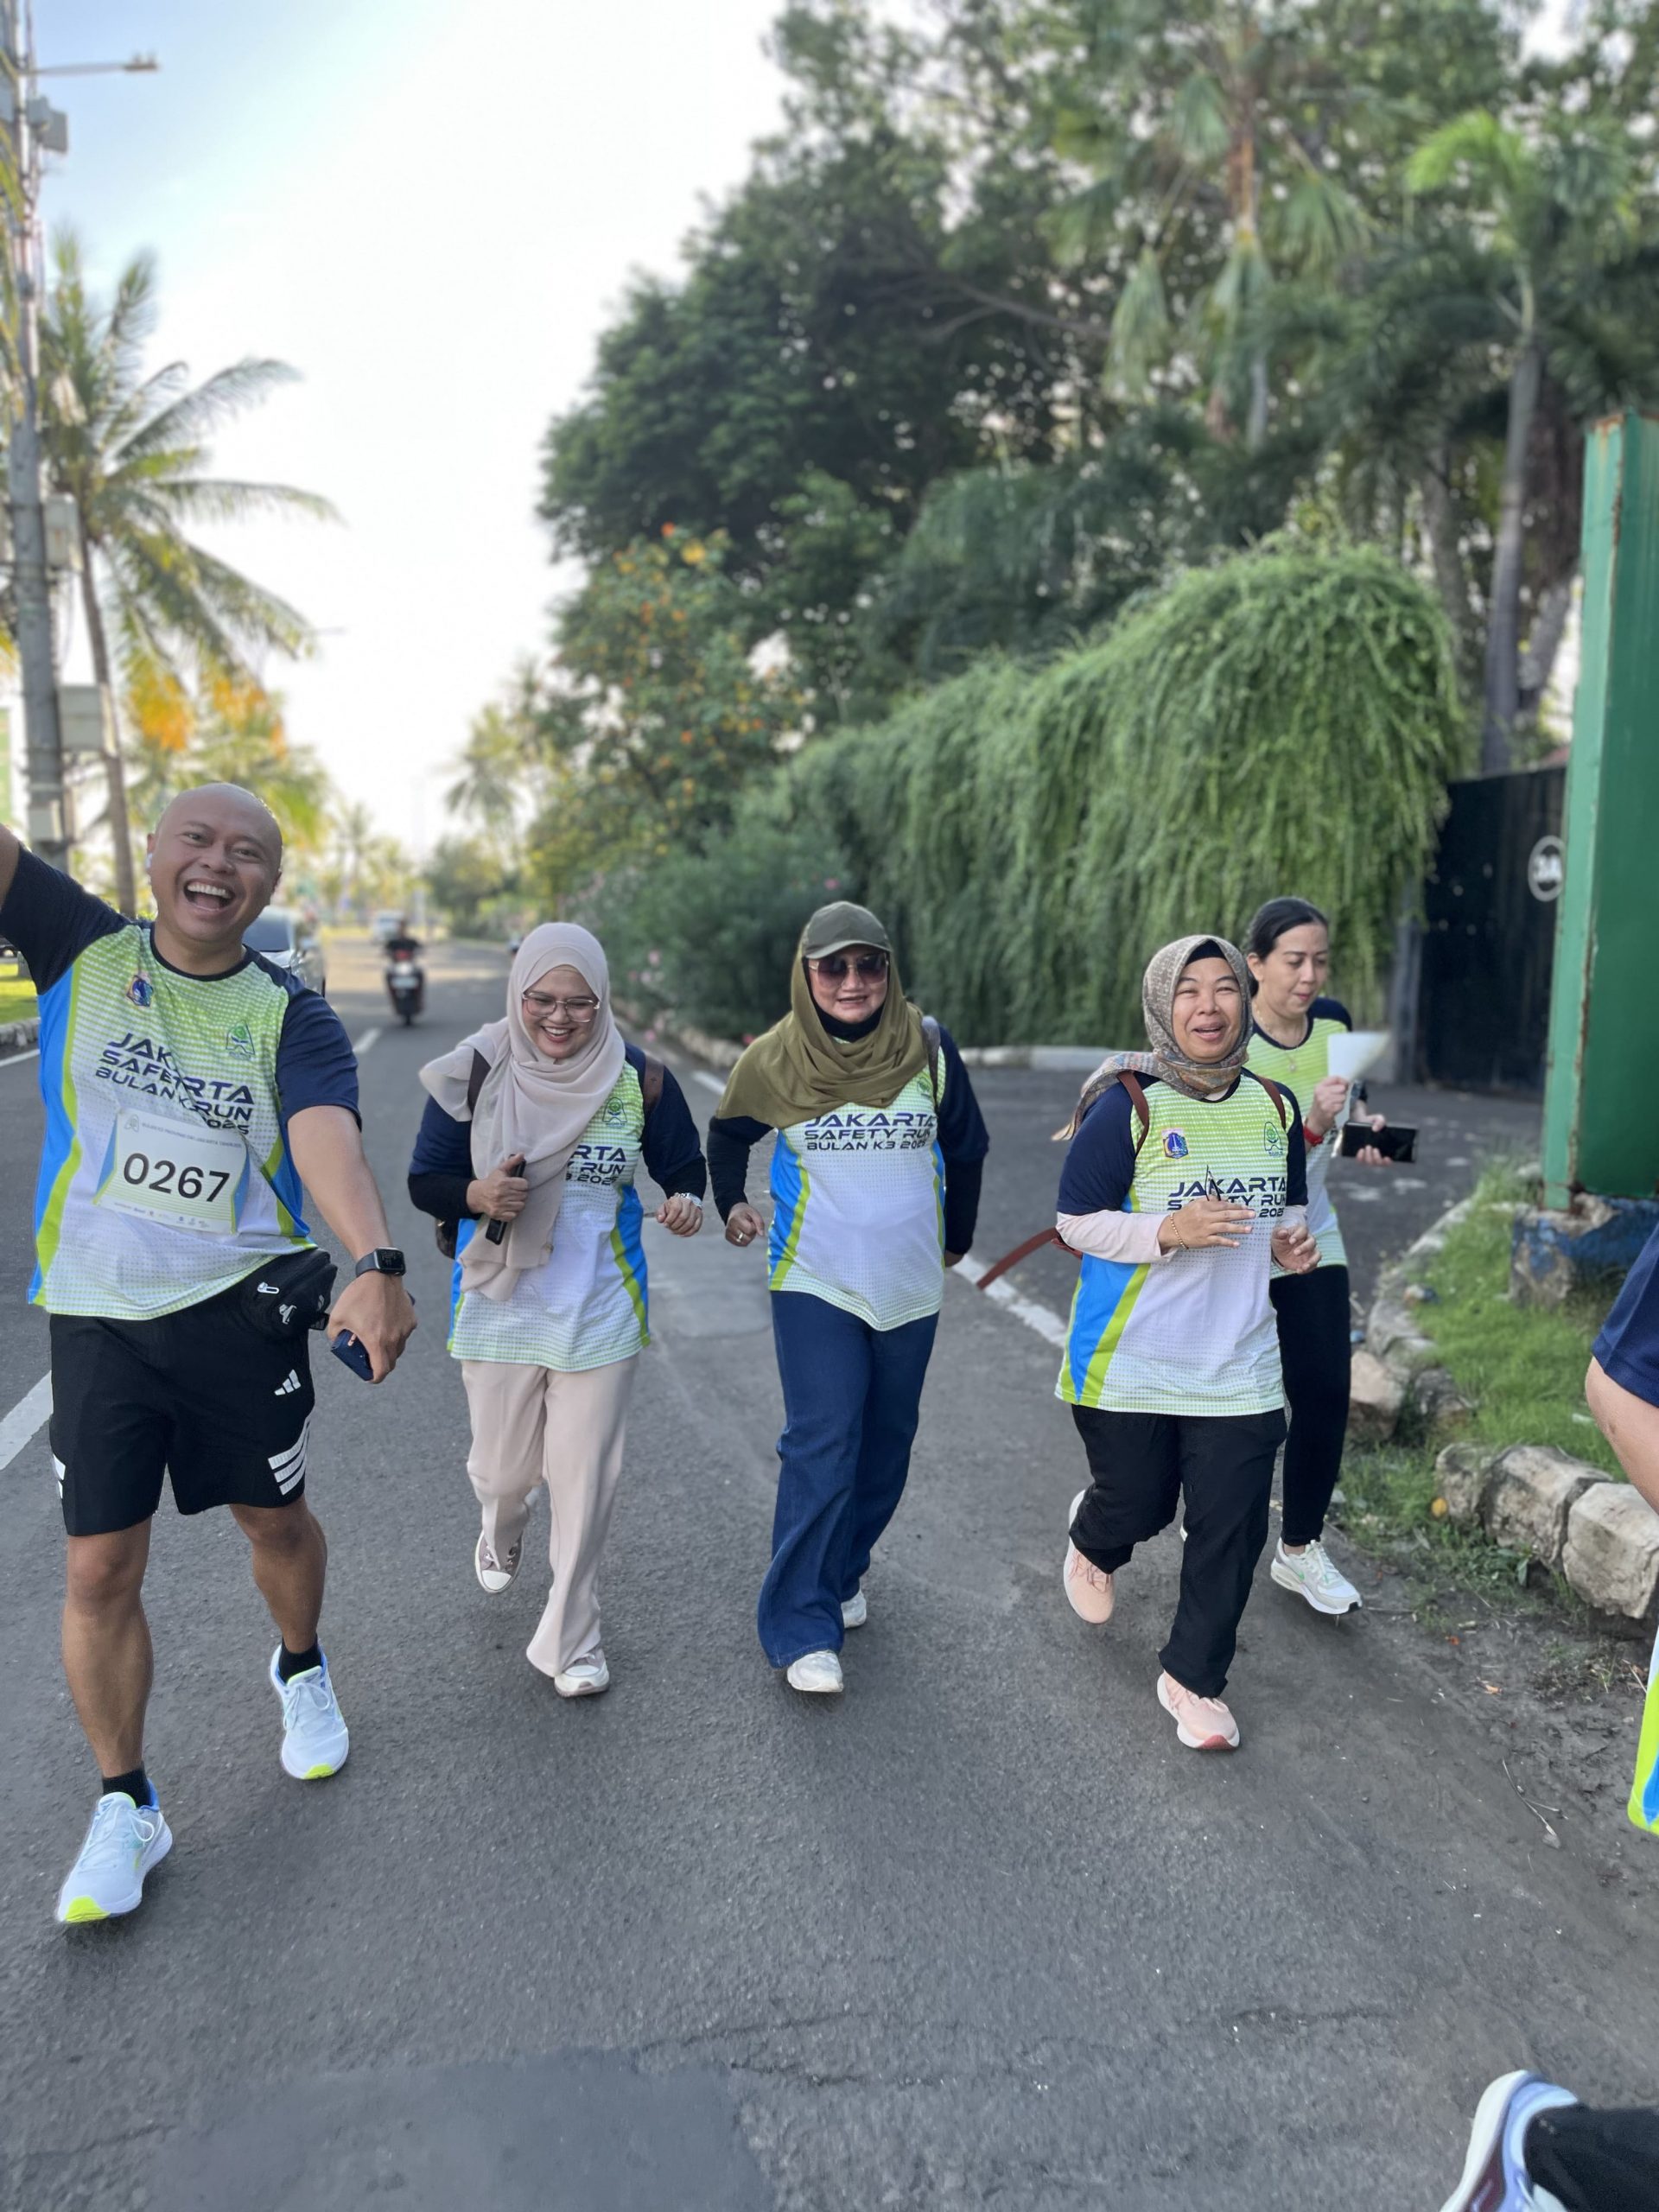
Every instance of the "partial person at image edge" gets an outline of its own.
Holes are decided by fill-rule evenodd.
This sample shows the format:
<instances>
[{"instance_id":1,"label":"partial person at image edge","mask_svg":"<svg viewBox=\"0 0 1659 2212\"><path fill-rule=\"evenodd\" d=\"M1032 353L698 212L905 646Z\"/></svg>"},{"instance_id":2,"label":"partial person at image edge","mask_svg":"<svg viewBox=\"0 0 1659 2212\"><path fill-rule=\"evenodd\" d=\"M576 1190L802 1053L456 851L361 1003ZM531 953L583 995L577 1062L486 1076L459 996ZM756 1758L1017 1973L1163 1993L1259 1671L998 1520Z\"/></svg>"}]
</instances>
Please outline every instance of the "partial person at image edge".
<instances>
[{"instance_id":1,"label":"partial person at image edge","mask_svg":"<svg viewBox=\"0 0 1659 2212\"><path fill-rule=\"evenodd\" d=\"M325 1779L346 1763L350 1741L318 1637L327 1548L305 1498L313 1402L306 1325L333 1266L317 1256L301 1209L308 1189L358 1272L334 1302L328 1326L360 1342L377 1382L392 1370L416 1323L359 1133L356 1061L338 1016L324 1001L241 943L281 880L282 832L264 803L234 785L207 785L175 798L148 842L154 923L127 920L0 832L0 929L22 949L40 992L40 1081L47 1122L37 1202L37 1267L29 1297L50 1313L53 1448L67 1537L62 1656L77 1709L102 1774L102 1794L56 1908L60 1922L91 1923L131 1911L173 1839L144 1767L143 1723L153 1664L142 1595L151 1522L167 1479L185 1514L227 1505L251 1544L254 1577L280 1633L268 1672L283 1708L282 1766L296 1779Z\"/></svg>"}]
</instances>

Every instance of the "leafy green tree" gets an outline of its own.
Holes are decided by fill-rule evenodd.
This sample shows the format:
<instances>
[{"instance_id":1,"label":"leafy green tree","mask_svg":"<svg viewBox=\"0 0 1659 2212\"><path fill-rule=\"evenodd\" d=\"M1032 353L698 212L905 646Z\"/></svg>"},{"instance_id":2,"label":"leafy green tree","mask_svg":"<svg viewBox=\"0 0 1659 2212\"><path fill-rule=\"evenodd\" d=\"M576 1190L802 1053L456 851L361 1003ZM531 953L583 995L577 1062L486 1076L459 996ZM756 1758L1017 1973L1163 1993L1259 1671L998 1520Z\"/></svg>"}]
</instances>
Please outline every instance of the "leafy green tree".
<instances>
[{"instance_id":1,"label":"leafy green tree","mask_svg":"<svg viewBox=\"0 0 1659 2212\"><path fill-rule=\"evenodd\" d=\"M1587 356L1601 353L1596 323L1605 309L1608 276L1629 257L1638 232L1640 199L1653 185L1652 151L1616 121L1549 114L1527 130L1483 110L1467 113L1429 137L1413 157L1406 174L1414 191L1435 195L1465 224L1480 248L1481 291L1492 313L1489 345L1504 373L1505 416L1486 626L1482 727L1482 766L1490 772L1509 767L1521 702L1521 658L1528 468L1547 372L1558 365L1567 382L1588 372L1592 385L1603 383Z\"/></svg>"},{"instance_id":2,"label":"leafy green tree","mask_svg":"<svg viewBox=\"0 0 1659 2212\"><path fill-rule=\"evenodd\" d=\"M316 854L324 843L334 794L327 775L314 752L289 741L280 698L257 685L221 673L210 677L197 697L170 677L146 669L143 680L127 700L126 720L134 734L138 772L132 786L133 808L141 823L152 823L176 793L204 782L232 782L252 791L270 807L282 826L286 845L298 853Z\"/></svg>"},{"instance_id":3,"label":"leafy green tree","mask_svg":"<svg viewBox=\"0 0 1659 2212\"><path fill-rule=\"evenodd\" d=\"M724 820L742 783L775 760L784 741L799 729L804 702L786 674L758 665L747 642L742 592L723 571L725 544L719 537L705 540L666 525L657 539L638 542L601 563L557 618L557 652L539 717L550 753L570 772L579 792L583 829L594 861L607 866L634 853L664 854L673 841Z\"/></svg>"},{"instance_id":4,"label":"leafy green tree","mask_svg":"<svg viewBox=\"0 0 1659 2212\"><path fill-rule=\"evenodd\" d=\"M115 720L123 696L168 681L254 680L264 654L303 655L312 643L309 627L297 611L196 542L190 529L270 512L330 518L327 501L286 486L216 479L206 474L210 432L295 375L280 361L247 359L192 387L178 363L146 374L143 357L157 315L154 263L143 254L126 264L107 303L89 290L79 240L67 232L58 237L41 330L43 454L51 486L75 500L81 539L81 595L94 671ZM137 892L119 730L105 759L119 904L130 912Z\"/></svg>"},{"instance_id":5,"label":"leafy green tree","mask_svg":"<svg viewBox=\"0 0 1659 2212\"><path fill-rule=\"evenodd\" d=\"M455 934L476 934L483 925L483 911L491 902L512 894L517 886L512 876L504 876L499 853L493 843L483 839L450 836L436 843L427 862L424 875L429 900Z\"/></svg>"}]
</instances>

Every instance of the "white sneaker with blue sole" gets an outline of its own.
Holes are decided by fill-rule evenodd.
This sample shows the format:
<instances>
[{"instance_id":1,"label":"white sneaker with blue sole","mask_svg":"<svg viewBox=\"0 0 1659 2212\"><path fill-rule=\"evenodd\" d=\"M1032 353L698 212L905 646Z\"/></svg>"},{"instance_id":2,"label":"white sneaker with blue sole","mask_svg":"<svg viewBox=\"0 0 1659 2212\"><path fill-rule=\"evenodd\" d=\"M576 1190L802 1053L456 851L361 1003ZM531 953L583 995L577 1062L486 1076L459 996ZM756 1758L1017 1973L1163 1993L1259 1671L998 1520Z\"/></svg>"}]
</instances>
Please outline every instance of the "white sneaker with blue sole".
<instances>
[{"instance_id":1,"label":"white sneaker with blue sole","mask_svg":"<svg viewBox=\"0 0 1659 2212\"><path fill-rule=\"evenodd\" d=\"M89 1924L131 1913L142 1900L144 1878L170 1849L173 1838L158 1803L141 1808L124 1792L112 1792L99 1797L78 1858L60 1891L55 1910L56 1921L66 1925Z\"/></svg>"},{"instance_id":2,"label":"white sneaker with blue sole","mask_svg":"<svg viewBox=\"0 0 1659 2212\"><path fill-rule=\"evenodd\" d=\"M349 1751L349 1735L332 1685L325 1656L320 1667L298 1674L285 1682L279 1673L280 1644L270 1661L270 1679L283 1703L284 1732L280 1759L284 1770L294 1778L309 1780L331 1777L344 1765Z\"/></svg>"}]
</instances>

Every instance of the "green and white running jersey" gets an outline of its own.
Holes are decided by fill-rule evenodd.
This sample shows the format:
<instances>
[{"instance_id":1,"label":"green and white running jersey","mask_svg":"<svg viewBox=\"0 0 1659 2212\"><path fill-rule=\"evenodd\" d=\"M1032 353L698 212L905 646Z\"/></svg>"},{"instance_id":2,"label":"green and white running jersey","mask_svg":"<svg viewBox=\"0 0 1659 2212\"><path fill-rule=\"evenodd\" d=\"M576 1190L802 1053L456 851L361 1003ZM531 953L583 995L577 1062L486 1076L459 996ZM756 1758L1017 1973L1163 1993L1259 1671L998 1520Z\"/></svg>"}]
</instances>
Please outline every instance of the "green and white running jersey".
<instances>
[{"instance_id":1,"label":"green and white running jersey","mask_svg":"<svg viewBox=\"0 0 1659 2212\"><path fill-rule=\"evenodd\" d=\"M1306 1036L1298 1046L1287 1048L1255 1025L1247 1054L1247 1065L1256 1073L1274 1082L1310 1107L1316 1086L1330 1073L1329 1053L1332 1039L1352 1030L1351 1020L1346 1009L1333 999L1316 998L1310 1007ZM1338 1133L1332 1130L1322 1144L1307 1148L1308 1210L1306 1224L1319 1249L1321 1266L1346 1266L1348 1262L1339 1221L1327 1185Z\"/></svg>"},{"instance_id":2,"label":"green and white running jersey","mask_svg":"<svg viewBox=\"0 0 1659 2212\"><path fill-rule=\"evenodd\" d=\"M40 1080L47 1124L35 1204L36 1267L30 1300L53 1313L138 1321L179 1311L229 1288L265 1261L309 1245L300 1184L286 1144L286 1122L294 1113L321 1103L357 1109L357 1077L350 1045L334 1010L292 976L251 953L219 977L185 976L156 954L149 926L130 922L26 852L0 916L0 929L24 951L40 996Z\"/></svg>"},{"instance_id":3,"label":"green and white running jersey","mask_svg":"<svg viewBox=\"0 0 1659 2212\"><path fill-rule=\"evenodd\" d=\"M932 1082L925 1066L887 1108L849 1103L778 1131L770 1173L773 1214L768 1238L769 1285L774 1292L807 1292L883 1331L938 1313L943 1302L944 1170ZM940 1103L949 1078L948 1056L942 1052L937 1063Z\"/></svg>"},{"instance_id":4,"label":"green and white running jersey","mask_svg":"<svg viewBox=\"0 0 1659 2212\"><path fill-rule=\"evenodd\" d=\"M1163 1214L1211 1192L1254 1209L1255 1220L1238 1246L1173 1252L1142 1263L1083 1257L1056 1395L1073 1404L1135 1412L1217 1416L1252 1414L1283 1405L1277 1323L1268 1294L1272 1236L1288 1207L1306 1203L1304 1145L1296 1101L1285 1093L1283 1122L1266 1086L1247 1071L1224 1099L1197 1100L1156 1079L1142 1078L1150 1125L1143 1136L1127 1089L1115 1084L1090 1109L1072 1141L1062 1177L1058 1211L1079 1216L1107 1211Z\"/></svg>"},{"instance_id":5,"label":"green and white running jersey","mask_svg":"<svg viewBox=\"0 0 1659 2212\"><path fill-rule=\"evenodd\" d=\"M452 1283L450 1352L464 1360L542 1365L559 1372L582 1371L639 1354L648 1342L648 1278L642 1238L643 1205L635 1183L645 1140L645 1110L639 1069L630 1058L607 1100L586 1128L569 1164L550 1257L518 1277L508 1299L498 1301L461 1289L461 1260L474 1236L486 1232L486 1224L467 1219L460 1224Z\"/></svg>"}]
</instances>

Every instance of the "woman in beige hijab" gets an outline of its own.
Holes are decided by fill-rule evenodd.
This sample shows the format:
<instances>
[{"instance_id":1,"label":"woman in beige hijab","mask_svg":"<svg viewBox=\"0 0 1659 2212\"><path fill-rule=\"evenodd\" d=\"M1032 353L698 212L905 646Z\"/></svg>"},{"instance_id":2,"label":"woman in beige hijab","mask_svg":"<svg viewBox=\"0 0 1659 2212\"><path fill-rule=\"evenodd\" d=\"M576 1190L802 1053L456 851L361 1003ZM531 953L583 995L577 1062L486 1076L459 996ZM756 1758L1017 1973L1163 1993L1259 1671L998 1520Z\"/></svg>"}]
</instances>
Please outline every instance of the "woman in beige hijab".
<instances>
[{"instance_id":1,"label":"woman in beige hijab","mask_svg":"<svg viewBox=\"0 0 1659 2212\"><path fill-rule=\"evenodd\" d=\"M429 1097L408 1179L413 1202L446 1225L456 1259L448 1349L461 1363L474 1431L468 1471L483 1516L474 1556L478 1582L491 1596L505 1593L517 1576L532 1493L548 1490L552 1588L526 1655L566 1698L600 1694L610 1681L600 1637L597 1572L621 1465L627 1403L648 1324L647 1277L636 1174L641 1160L665 1195L654 1217L673 1235L693 1236L701 1225L705 1169L696 1128L673 1073L623 1039L612 1014L607 964L599 941L581 927L550 923L529 933L514 957L504 1019L487 1024L420 1071Z\"/></svg>"}]
</instances>

